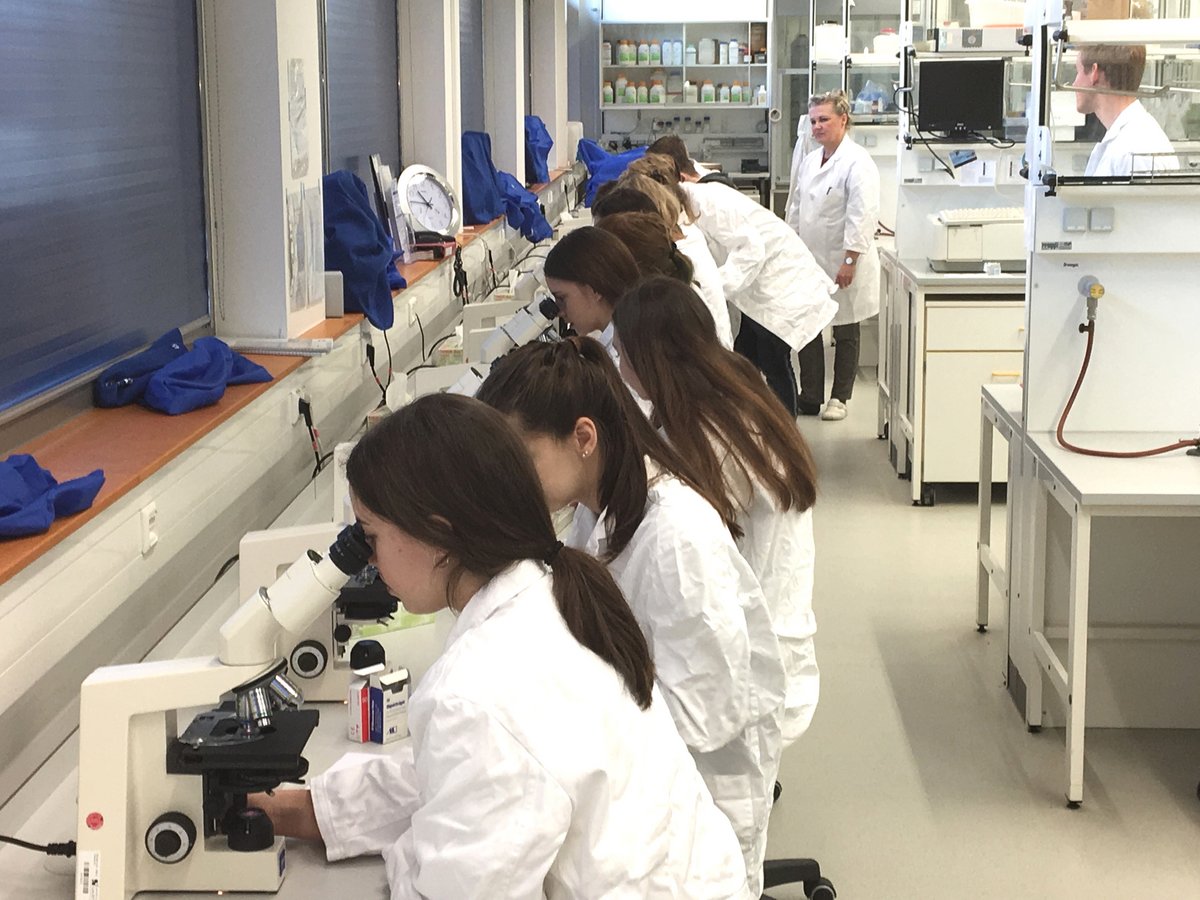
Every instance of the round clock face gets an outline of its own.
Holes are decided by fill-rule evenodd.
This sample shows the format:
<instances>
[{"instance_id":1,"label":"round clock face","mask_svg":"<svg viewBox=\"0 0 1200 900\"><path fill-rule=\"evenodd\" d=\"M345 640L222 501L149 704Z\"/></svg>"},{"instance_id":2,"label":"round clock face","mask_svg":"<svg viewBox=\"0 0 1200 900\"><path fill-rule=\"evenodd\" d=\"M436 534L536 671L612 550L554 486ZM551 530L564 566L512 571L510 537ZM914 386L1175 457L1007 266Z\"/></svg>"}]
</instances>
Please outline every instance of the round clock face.
<instances>
[{"instance_id":1,"label":"round clock face","mask_svg":"<svg viewBox=\"0 0 1200 900\"><path fill-rule=\"evenodd\" d=\"M452 195L448 193L437 178L424 173L412 179L406 187L406 199L415 225L418 229L450 234L456 215L456 208Z\"/></svg>"}]
</instances>

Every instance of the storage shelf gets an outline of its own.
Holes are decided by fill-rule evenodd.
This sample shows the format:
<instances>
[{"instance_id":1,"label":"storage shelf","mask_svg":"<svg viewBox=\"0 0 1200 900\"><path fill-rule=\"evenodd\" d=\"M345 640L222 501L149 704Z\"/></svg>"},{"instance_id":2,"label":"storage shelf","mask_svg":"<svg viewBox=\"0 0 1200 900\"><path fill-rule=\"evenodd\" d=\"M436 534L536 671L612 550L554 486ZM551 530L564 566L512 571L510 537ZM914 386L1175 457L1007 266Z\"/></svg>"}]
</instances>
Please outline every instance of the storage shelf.
<instances>
[{"instance_id":1,"label":"storage shelf","mask_svg":"<svg viewBox=\"0 0 1200 900\"><path fill-rule=\"evenodd\" d=\"M767 111L770 107L766 105L712 102L714 103L683 104L673 103L602 104L599 109L603 112L626 110L632 111L639 110L660 110L664 111L679 110L755 110L761 112Z\"/></svg>"}]
</instances>

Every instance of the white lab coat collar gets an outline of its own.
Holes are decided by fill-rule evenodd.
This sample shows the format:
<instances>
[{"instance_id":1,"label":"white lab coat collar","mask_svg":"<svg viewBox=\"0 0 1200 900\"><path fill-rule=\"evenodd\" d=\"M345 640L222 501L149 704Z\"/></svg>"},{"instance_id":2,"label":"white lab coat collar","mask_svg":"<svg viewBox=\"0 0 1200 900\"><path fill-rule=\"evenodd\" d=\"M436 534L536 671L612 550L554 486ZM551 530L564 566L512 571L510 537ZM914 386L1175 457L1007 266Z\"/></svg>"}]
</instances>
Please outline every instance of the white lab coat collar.
<instances>
[{"instance_id":1,"label":"white lab coat collar","mask_svg":"<svg viewBox=\"0 0 1200 900\"><path fill-rule=\"evenodd\" d=\"M597 559L607 553L607 507L598 516L583 504L579 504L576 509L566 543L573 548L582 550ZM660 480L670 475L649 457L644 457L647 474L647 505L652 501L652 494L656 484Z\"/></svg>"},{"instance_id":2,"label":"white lab coat collar","mask_svg":"<svg viewBox=\"0 0 1200 900\"><path fill-rule=\"evenodd\" d=\"M485 621L491 616L540 580L549 576L548 568L541 563L531 560L524 560L515 563L494 577L472 596L456 619L447 637L445 647L449 648L465 634Z\"/></svg>"},{"instance_id":3,"label":"white lab coat collar","mask_svg":"<svg viewBox=\"0 0 1200 900\"><path fill-rule=\"evenodd\" d=\"M1120 113L1107 130L1100 143L1102 145L1111 144L1127 128L1144 113L1144 108L1139 100L1135 100Z\"/></svg>"}]
</instances>

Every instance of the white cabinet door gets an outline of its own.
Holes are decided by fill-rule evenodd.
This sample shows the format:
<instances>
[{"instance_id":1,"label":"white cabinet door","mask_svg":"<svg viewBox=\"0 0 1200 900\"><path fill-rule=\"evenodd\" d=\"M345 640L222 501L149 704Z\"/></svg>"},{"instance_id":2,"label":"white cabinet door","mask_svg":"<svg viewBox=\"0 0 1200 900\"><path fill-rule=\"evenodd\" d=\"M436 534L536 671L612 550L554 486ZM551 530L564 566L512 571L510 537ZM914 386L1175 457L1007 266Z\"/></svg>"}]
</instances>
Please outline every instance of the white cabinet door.
<instances>
[{"instance_id":1,"label":"white cabinet door","mask_svg":"<svg viewBox=\"0 0 1200 900\"><path fill-rule=\"evenodd\" d=\"M985 384L1011 384L1019 381L1022 368L1022 352L933 352L926 355L924 408L922 419L924 426L923 482L974 482L978 480L981 403L981 386ZM994 453L993 482L1005 482L1007 454L1000 448Z\"/></svg>"}]
</instances>

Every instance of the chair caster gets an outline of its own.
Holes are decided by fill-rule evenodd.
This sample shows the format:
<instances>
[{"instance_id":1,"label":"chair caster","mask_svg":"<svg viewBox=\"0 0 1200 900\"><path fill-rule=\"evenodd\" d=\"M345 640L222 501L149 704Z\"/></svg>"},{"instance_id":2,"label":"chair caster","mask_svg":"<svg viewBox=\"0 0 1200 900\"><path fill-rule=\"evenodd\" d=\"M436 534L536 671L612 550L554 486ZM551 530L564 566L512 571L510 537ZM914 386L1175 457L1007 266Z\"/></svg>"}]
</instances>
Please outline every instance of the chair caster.
<instances>
[{"instance_id":1,"label":"chair caster","mask_svg":"<svg viewBox=\"0 0 1200 900\"><path fill-rule=\"evenodd\" d=\"M1078 810L1081 806L1081 801L1076 801L1068 800L1067 804L1067 808L1071 810Z\"/></svg>"},{"instance_id":2,"label":"chair caster","mask_svg":"<svg viewBox=\"0 0 1200 900\"><path fill-rule=\"evenodd\" d=\"M810 887L806 884L805 886L806 897L810 900L835 900L837 895L833 885L828 879L820 878Z\"/></svg>"},{"instance_id":3,"label":"chair caster","mask_svg":"<svg viewBox=\"0 0 1200 900\"><path fill-rule=\"evenodd\" d=\"M1028 733L1033 734L1039 734L1042 730L1042 725L1027 725L1027 729Z\"/></svg>"},{"instance_id":4,"label":"chair caster","mask_svg":"<svg viewBox=\"0 0 1200 900\"><path fill-rule=\"evenodd\" d=\"M977 624L977 632L981 634L987 633L988 627L986 624Z\"/></svg>"}]
</instances>

